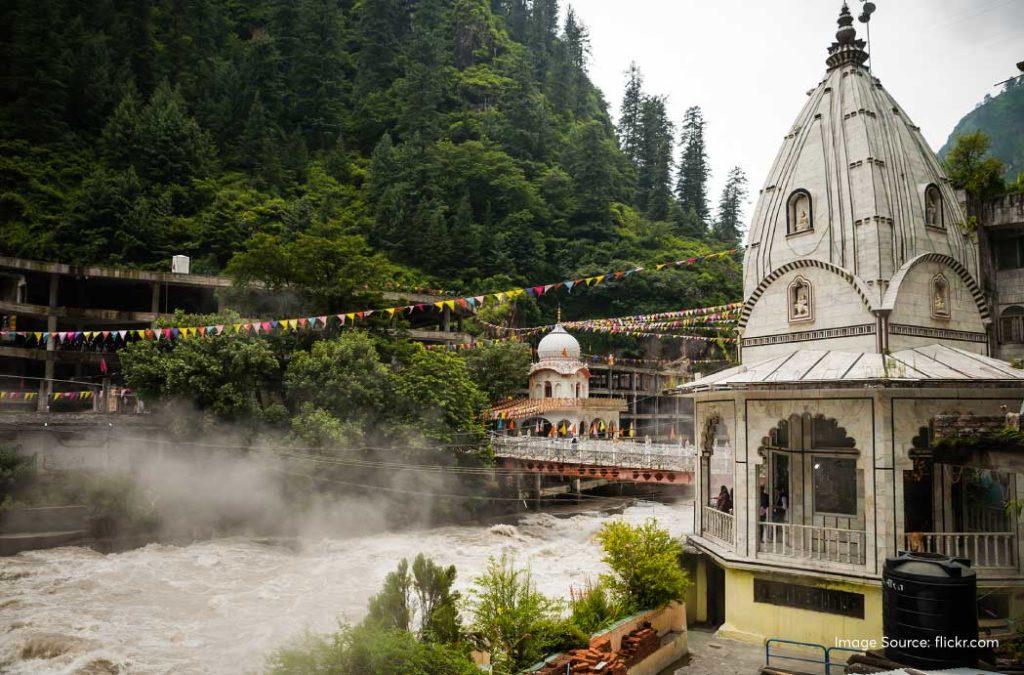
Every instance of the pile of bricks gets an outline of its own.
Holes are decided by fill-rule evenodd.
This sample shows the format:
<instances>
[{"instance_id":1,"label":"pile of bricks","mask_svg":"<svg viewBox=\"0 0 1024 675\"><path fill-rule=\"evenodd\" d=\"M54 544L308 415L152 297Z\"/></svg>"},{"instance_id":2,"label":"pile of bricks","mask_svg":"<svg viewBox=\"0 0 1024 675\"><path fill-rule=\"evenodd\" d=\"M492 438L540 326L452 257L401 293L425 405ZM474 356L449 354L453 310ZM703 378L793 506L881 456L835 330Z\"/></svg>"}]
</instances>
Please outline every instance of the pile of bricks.
<instances>
[{"instance_id":1,"label":"pile of bricks","mask_svg":"<svg viewBox=\"0 0 1024 675\"><path fill-rule=\"evenodd\" d=\"M642 661L657 651L660 645L660 638L649 622L644 622L643 624L623 638L619 653L625 661L627 669Z\"/></svg>"},{"instance_id":2,"label":"pile of bricks","mask_svg":"<svg viewBox=\"0 0 1024 675\"><path fill-rule=\"evenodd\" d=\"M536 675L564 675L567 671L577 675L626 675L629 668L639 663L657 651L660 646L660 638L649 622L645 622L623 638L619 652L613 652L610 642L607 638L591 644L589 648L573 650L561 655L536 671Z\"/></svg>"},{"instance_id":3,"label":"pile of bricks","mask_svg":"<svg viewBox=\"0 0 1024 675\"><path fill-rule=\"evenodd\" d=\"M572 650L549 663L543 668L537 671L536 675L562 675L569 671L574 675L627 675L627 666L620 654L611 651L611 645L607 639L591 645L588 649Z\"/></svg>"}]
</instances>

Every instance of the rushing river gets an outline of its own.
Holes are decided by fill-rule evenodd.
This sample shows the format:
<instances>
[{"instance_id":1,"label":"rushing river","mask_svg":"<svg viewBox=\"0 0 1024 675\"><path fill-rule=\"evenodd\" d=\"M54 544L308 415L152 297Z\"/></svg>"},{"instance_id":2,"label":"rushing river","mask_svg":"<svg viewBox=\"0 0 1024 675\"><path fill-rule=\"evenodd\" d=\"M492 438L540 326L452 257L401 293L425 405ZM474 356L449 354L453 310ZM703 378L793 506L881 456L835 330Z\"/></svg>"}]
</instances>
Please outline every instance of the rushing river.
<instances>
[{"instance_id":1,"label":"rushing river","mask_svg":"<svg viewBox=\"0 0 1024 675\"><path fill-rule=\"evenodd\" d=\"M545 513L526 515L515 525L440 527L426 530L304 542L297 550L244 538L230 538L177 546L155 544L127 552L104 555L85 548L67 547L0 558L0 672L23 673L227 673L260 671L268 654L305 630L324 632L362 617L368 600L400 558L423 552L440 563L457 565L459 587L465 589L491 557L506 549L531 568L540 591L555 596L566 597L568 588L596 577L603 569L594 535L602 522L615 517L638 523L654 516L675 535L688 532L692 525L692 505L638 503L617 516L592 512L558 518Z\"/></svg>"}]
</instances>

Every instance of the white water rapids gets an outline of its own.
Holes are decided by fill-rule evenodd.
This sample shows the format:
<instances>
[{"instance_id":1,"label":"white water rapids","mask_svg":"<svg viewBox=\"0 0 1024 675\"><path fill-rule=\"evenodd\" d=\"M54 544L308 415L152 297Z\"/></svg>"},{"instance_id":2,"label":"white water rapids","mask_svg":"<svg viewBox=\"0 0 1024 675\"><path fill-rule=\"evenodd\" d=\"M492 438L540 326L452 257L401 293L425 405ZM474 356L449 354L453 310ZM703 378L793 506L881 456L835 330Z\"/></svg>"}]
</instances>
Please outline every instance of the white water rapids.
<instances>
[{"instance_id":1,"label":"white water rapids","mask_svg":"<svg viewBox=\"0 0 1024 675\"><path fill-rule=\"evenodd\" d=\"M629 507L619 516L592 512L561 518L542 513L523 516L517 525L457 526L338 539L307 540L297 551L247 538L230 538L177 546L155 544L127 552L104 555L84 548L70 547L31 552L0 560L0 673L232 673L261 671L268 654L306 630L329 632L340 622L357 622L365 612L366 602L401 558L423 553L440 563L457 565L459 589L465 590L489 559L507 548L520 564L530 565L539 590L552 596L566 597L570 586L583 584L605 570L593 535L605 520L620 517L637 524L653 516L676 536L692 528L692 504L682 502L672 505L642 503Z\"/></svg>"}]
</instances>

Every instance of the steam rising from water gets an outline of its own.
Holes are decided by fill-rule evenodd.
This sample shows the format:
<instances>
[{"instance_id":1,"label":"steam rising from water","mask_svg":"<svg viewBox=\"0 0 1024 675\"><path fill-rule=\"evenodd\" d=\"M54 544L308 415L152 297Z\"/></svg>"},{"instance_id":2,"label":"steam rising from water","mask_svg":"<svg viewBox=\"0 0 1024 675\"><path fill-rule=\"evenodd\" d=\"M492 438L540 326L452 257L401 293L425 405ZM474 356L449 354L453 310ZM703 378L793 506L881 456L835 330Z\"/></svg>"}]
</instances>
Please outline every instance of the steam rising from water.
<instances>
[{"instance_id":1,"label":"steam rising from water","mask_svg":"<svg viewBox=\"0 0 1024 675\"><path fill-rule=\"evenodd\" d=\"M307 628L321 632L333 630L338 622L362 619L366 602L400 558L423 553L458 568L458 586L465 590L489 558L506 549L531 566L541 591L564 598L570 587L596 577L603 569L593 536L603 521L616 517L639 523L653 516L676 535L688 532L692 524L691 504L663 505L645 503L628 508L620 517L591 512L562 519L545 514L527 515L516 525L440 527L419 531L305 540L297 550L247 537L226 538L183 546L153 545L123 553L104 555L82 548L60 548L0 559L0 671L16 673L113 672L114 667L136 673L252 672L261 668L268 654Z\"/></svg>"}]
</instances>

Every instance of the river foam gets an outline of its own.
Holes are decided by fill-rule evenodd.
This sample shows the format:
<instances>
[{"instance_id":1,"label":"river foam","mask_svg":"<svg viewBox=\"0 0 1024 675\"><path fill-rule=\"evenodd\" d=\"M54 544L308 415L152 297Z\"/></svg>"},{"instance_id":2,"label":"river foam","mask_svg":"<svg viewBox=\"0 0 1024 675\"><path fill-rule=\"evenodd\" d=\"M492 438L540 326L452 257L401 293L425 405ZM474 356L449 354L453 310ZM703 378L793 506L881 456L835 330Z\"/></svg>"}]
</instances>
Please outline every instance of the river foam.
<instances>
[{"instance_id":1,"label":"river foam","mask_svg":"<svg viewBox=\"0 0 1024 675\"><path fill-rule=\"evenodd\" d=\"M615 516L593 512L561 518L543 513L525 515L516 525L458 526L345 538L308 540L297 546L284 546L249 538L229 538L178 546L155 544L127 552L103 555L85 548L65 547L0 558L0 671L14 673L231 673L260 671L268 654L306 630L328 632L341 623L361 620L367 601L400 559L422 552L441 563L457 565L459 589L465 590L491 557L509 550L520 564L529 564L541 592L564 598L570 586L584 584L605 570L593 535L604 521L616 517L639 523L653 516L674 534L684 534L692 529L692 507L688 502L671 505L640 503Z\"/></svg>"}]
</instances>

